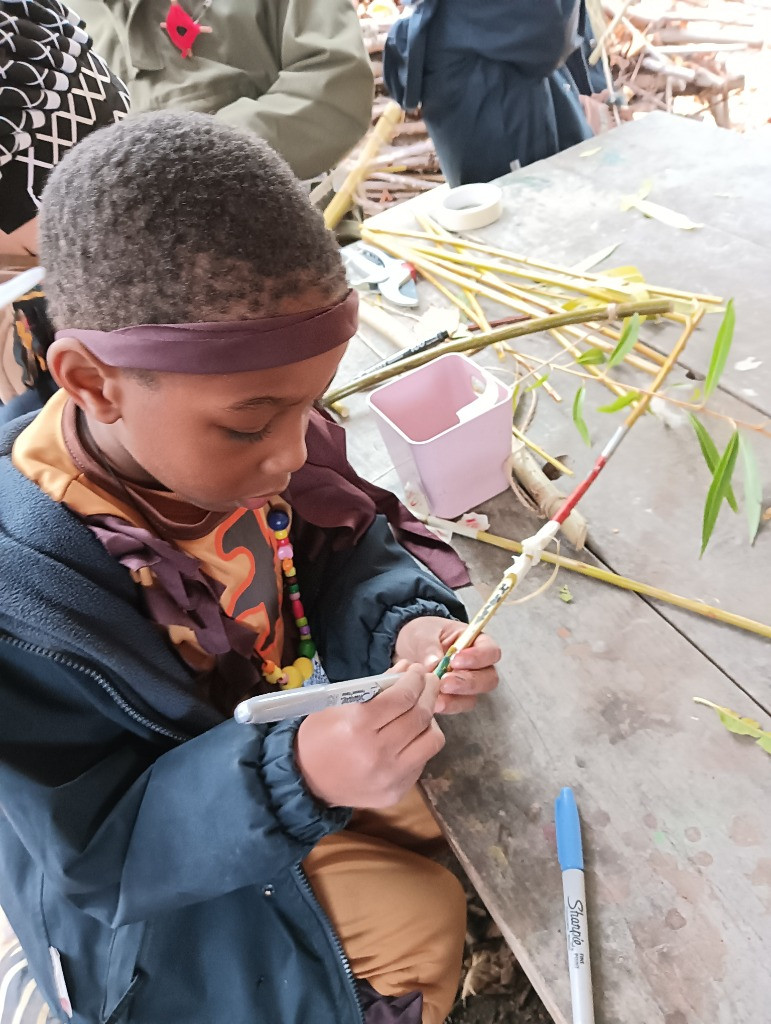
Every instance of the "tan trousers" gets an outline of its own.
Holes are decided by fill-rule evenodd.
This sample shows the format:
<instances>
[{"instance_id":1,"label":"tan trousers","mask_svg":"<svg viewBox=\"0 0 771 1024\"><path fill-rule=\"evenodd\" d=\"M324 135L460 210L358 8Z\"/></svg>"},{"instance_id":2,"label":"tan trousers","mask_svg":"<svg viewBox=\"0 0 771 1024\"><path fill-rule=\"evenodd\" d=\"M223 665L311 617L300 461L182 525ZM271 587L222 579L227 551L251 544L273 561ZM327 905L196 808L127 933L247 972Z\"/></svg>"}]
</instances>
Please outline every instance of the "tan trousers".
<instances>
[{"instance_id":1,"label":"tan trousers","mask_svg":"<svg viewBox=\"0 0 771 1024\"><path fill-rule=\"evenodd\" d=\"M335 927L355 975L366 980L382 995L401 995L417 989L424 993L423 1024L442 1024L453 1005L459 979L466 925L466 903L461 885L451 873L428 857L444 845L439 829L416 787L395 807L382 811L358 811L346 830L324 838L303 862L304 869L319 901Z\"/></svg>"}]
</instances>

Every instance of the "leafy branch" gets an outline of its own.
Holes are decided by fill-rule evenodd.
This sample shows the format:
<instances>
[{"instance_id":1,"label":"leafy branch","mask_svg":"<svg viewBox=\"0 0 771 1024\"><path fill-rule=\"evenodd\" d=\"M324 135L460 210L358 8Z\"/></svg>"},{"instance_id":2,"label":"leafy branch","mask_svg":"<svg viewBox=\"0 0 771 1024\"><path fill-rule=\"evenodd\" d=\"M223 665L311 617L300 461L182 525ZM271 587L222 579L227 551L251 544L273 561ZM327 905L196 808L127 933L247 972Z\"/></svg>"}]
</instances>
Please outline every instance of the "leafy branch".
<instances>
[{"instance_id":1,"label":"leafy branch","mask_svg":"<svg viewBox=\"0 0 771 1024\"><path fill-rule=\"evenodd\" d=\"M757 745L767 753L771 755L771 732L764 730L757 721L740 715L736 712L726 707L718 705L704 698L694 697L694 702L710 708L717 713L722 723L728 731L738 735L747 735L754 739Z\"/></svg>"},{"instance_id":2,"label":"leafy branch","mask_svg":"<svg viewBox=\"0 0 771 1024\"><path fill-rule=\"evenodd\" d=\"M700 558L704 553L711 538L724 502L737 514L739 509L733 486L733 478L739 460L743 471L743 496L750 544L754 543L762 517L762 485L754 452L747 437L740 434L737 424L731 417L720 415L734 427L731 436L723 452L719 452L717 445L697 415L705 412L707 401L717 388L728 359L733 340L735 325L734 302L729 300L713 347L699 402L677 403L693 410L689 416L711 478L704 505ZM641 318L636 314L626 320L618 343L609 356L597 347L590 348L574 360L574 364L609 369L624 361L637 343ZM659 392L650 392L637 388L629 388L612 402L598 407L597 412L615 413L635 404L645 396L667 398ZM572 409L573 422L579 434L587 445L591 445L591 437L584 413L585 387L582 383L576 393ZM530 388L535 389L548 379L549 373L545 373ZM571 372L569 364L552 364L553 368Z\"/></svg>"}]
</instances>

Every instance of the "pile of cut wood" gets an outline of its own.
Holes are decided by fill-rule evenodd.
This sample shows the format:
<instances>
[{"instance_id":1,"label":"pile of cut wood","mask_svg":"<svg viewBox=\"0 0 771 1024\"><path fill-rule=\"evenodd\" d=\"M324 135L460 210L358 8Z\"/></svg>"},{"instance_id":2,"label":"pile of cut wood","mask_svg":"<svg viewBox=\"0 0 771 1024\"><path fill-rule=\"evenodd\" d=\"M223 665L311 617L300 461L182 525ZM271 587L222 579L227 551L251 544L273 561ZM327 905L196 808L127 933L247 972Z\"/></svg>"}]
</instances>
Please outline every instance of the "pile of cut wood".
<instances>
[{"instance_id":1,"label":"pile of cut wood","mask_svg":"<svg viewBox=\"0 0 771 1024\"><path fill-rule=\"evenodd\" d=\"M635 118L656 109L691 117L710 119L725 128L752 129L771 119L771 49L766 41L771 35L771 3L767 0L586 0L618 96L623 97ZM383 148L370 174L357 190L356 200L366 218L438 185L444 180L424 123L417 115L407 115L390 146ZM383 50L388 32L403 6L394 0L359 0L357 7L363 35L371 59L376 83L373 124L389 102L383 80Z\"/></svg>"},{"instance_id":2,"label":"pile of cut wood","mask_svg":"<svg viewBox=\"0 0 771 1024\"><path fill-rule=\"evenodd\" d=\"M768 10L750 2L724 2L720 0L602 0L602 4L590 5L592 15L600 6L605 17L605 30L599 38L606 50L615 87L626 99L633 112L661 110L697 117L711 114L717 124L726 128L734 127L728 98L745 88L744 66L755 59L765 47L764 35L758 24L759 14Z\"/></svg>"},{"instance_id":3,"label":"pile of cut wood","mask_svg":"<svg viewBox=\"0 0 771 1024\"><path fill-rule=\"evenodd\" d=\"M365 216L371 216L396 203L402 202L443 182L435 150L423 121L416 115L407 115L394 136L391 145L382 150L371 173L358 189L357 200ZM383 79L383 51L389 28L401 12L401 5L387 0L363 0L358 5L359 18L366 46L369 52L375 78L376 92L373 108L373 123L381 115L388 101Z\"/></svg>"}]
</instances>

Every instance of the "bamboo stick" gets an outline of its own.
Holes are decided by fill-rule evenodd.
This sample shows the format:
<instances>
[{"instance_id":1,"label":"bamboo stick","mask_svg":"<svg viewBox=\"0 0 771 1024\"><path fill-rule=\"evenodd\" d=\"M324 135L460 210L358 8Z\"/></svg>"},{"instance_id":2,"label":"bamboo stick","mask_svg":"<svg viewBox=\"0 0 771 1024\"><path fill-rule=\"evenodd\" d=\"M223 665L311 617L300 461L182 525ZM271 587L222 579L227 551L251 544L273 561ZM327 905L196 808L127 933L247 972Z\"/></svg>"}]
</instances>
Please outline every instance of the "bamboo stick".
<instances>
[{"instance_id":1,"label":"bamboo stick","mask_svg":"<svg viewBox=\"0 0 771 1024\"><path fill-rule=\"evenodd\" d=\"M636 312L642 315L661 315L671 308L669 303L659 300L621 304L611 304L601 309L571 311L556 315L531 319L525 322L506 325L487 332L480 332L465 338L450 340L427 351L407 358L348 384L330 391L323 398L324 404L328 405L349 395L373 386L402 373L422 365L441 355L451 352L475 352L502 341L550 330L566 325L584 322L588 313L594 321L610 315L622 318L631 316Z\"/></svg>"},{"instance_id":2,"label":"bamboo stick","mask_svg":"<svg viewBox=\"0 0 771 1024\"><path fill-rule=\"evenodd\" d=\"M540 305L548 310L549 304L536 302L527 293L522 299L519 289L506 285L493 277L491 283L494 287L477 282L468 282L465 276L454 271L448 271L431 258L417 256L413 250L401 248L390 243L381 243L381 247L395 255L410 262L425 276L427 262L431 272L439 275L463 288L471 286L493 300L516 310L536 314ZM614 381L596 367L589 365L587 369L596 380L605 385L615 396L620 396L624 393ZM556 330L548 329L557 342L577 360L581 355L581 351ZM566 327L576 321L565 321ZM477 272L469 271L472 275Z\"/></svg>"},{"instance_id":3,"label":"bamboo stick","mask_svg":"<svg viewBox=\"0 0 771 1024\"><path fill-rule=\"evenodd\" d=\"M591 282L599 288L606 282L609 289L615 282L600 275L595 275L531 258L464 238L463 243L465 248L488 253L510 261L517 262L578 279ZM693 300L710 305L720 305L724 300L720 297L708 294L690 293L681 290L663 287L646 282L645 286L649 292L659 294L667 297ZM366 222L362 229L362 236L369 234L378 236L386 234L396 237L413 238L431 241L436 237L423 232L400 229L388 229L367 226ZM382 244L373 237L369 239L373 244Z\"/></svg>"},{"instance_id":4,"label":"bamboo stick","mask_svg":"<svg viewBox=\"0 0 771 1024\"><path fill-rule=\"evenodd\" d=\"M535 372L533 365L527 358L507 344L508 343L500 343L503 350L510 355L528 371L527 376L532 376ZM543 389L556 403L562 403L562 396L551 386L548 381L543 382Z\"/></svg>"},{"instance_id":5,"label":"bamboo stick","mask_svg":"<svg viewBox=\"0 0 771 1024\"><path fill-rule=\"evenodd\" d=\"M561 462L555 457L552 456L534 442L515 426L513 424L512 432L515 437L534 452L550 464L562 474L570 476L574 476L574 471Z\"/></svg>"},{"instance_id":6,"label":"bamboo stick","mask_svg":"<svg viewBox=\"0 0 771 1024\"><path fill-rule=\"evenodd\" d=\"M356 189L366 176L373 159L382 145L389 141L398 123L404 114L397 103L389 101L383 113L372 130L352 168L345 179L340 189L330 202L324 211L324 223L329 230L335 228L352 204Z\"/></svg>"},{"instance_id":7,"label":"bamboo stick","mask_svg":"<svg viewBox=\"0 0 771 1024\"><path fill-rule=\"evenodd\" d=\"M457 256L453 254L446 254L420 247L404 249L398 246L391 246L389 250L393 253L399 253L402 258L408 259L417 266L415 252L419 253L435 264L440 263L445 257L450 260L458 260ZM659 366L663 363L664 357L643 343L638 341L634 347L640 354L649 358ZM590 329L594 337L599 333L612 339L614 344L619 340L620 334L608 326L591 325ZM543 307L555 312L562 308L556 303L550 303L546 297L539 294L537 298L531 296L529 290L521 288L521 292L526 292L532 301L536 302ZM606 292L613 289L606 288L592 291L592 296L607 300ZM633 358L630 362L647 372L656 372L641 364L635 364ZM571 329L571 333L583 340L585 334ZM487 267L495 266L476 261L476 265ZM426 218L419 217L419 222L431 224ZM389 248L382 241L378 243L383 248ZM444 241L443 236L429 236ZM496 267L498 269L506 271L508 268ZM620 290L619 295L624 296L624 292ZM465 264L461 257L459 261Z\"/></svg>"},{"instance_id":8,"label":"bamboo stick","mask_svg":"<svg viewBox=\"0 0 771 1024\"><path fill-rule=\"evenodd\" d=\"M644 596L665 602L710 619L748 631L767 638L771 638L771 626L691 598L684 597L655 586L630 579L622 575L564 556L545 551L540 556L542 561ZM449 531L518 554L522 553L522 545L515 541L457 523L430 516L418 516L426 525Z\"/></svg>"}]
</instances>

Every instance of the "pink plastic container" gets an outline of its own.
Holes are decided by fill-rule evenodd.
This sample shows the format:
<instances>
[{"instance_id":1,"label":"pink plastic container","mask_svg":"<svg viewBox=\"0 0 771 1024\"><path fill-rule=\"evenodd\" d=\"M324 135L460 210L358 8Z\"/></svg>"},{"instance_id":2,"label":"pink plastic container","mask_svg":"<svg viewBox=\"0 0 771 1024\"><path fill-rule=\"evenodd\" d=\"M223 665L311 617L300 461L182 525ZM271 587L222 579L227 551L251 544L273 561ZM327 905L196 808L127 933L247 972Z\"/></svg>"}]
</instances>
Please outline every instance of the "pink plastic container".
<instances>
[{"instance_id":1,"label":"pink plastic container","mask_svg":"<svg viewBox=\"0 0 771 1024\"><path fill-rule=\"evenodd\" d=\"M433 515L453 519L508 488L505 462L511 451L512 406L510 390L487 371L462 354L447 354L380 387L371 394L369 401L390 456L404 487L415 487L424 494Z\"/></svg>"}]
</instances>

